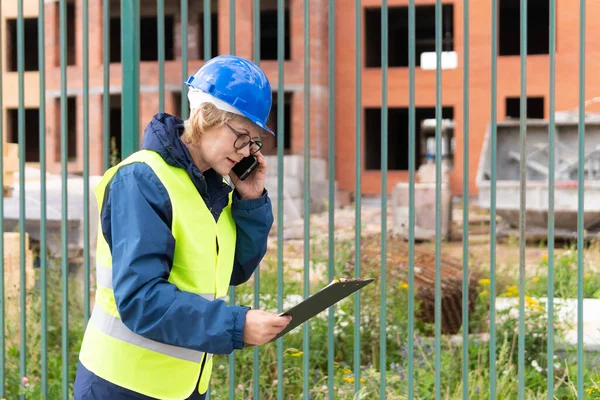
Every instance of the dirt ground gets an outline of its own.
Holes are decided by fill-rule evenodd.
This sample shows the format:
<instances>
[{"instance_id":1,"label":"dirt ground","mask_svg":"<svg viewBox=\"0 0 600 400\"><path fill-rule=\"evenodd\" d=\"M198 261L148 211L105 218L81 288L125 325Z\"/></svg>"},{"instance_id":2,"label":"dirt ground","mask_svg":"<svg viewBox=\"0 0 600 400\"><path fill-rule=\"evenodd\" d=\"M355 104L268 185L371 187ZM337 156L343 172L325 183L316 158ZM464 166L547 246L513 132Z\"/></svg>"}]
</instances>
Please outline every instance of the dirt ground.
<instances>
[{"instance_id":1,"label":"dirt ground","mask_svg":"<svg viewBox=\"0 0 600 400\"><path fill-rule=\"evenodd\" d=\"M491 255L489 224L489 217L479 210L475 209L469 214L473 221L469 225L469 236L468 251L470 256L469 269L489 275ZM304 265L304 221L284 221L284 261L293 268L301 272ZM519 238L498 236L495 247L496 271L497 276L517 274L519 265ZM370 205L361 209L361 247L367 246L380 248L381 225L381 207ZM462 210L455 210L453 214L453 233L450 240L444 241L441 245L441 257L448 263L458 264L458 268L462 269L463 248L462 233ZM325 213L311 215L309 226L310 226L311 259L317 251L326 254L329 237L329 214ZM335 210L334 215L336 241L347 241L353 246L356 234L355 223L355 208L349 207ZM539 241L527 241L525 253L526 273L537 268L542 258L546 255L548 250L546 244ZM408 241L397 237L392 232L393 221L391 209L387 214L388 242L388 255L407 253ZM428 253L435 259L435 241L424 241L415 243L415 251L423 254ZM277 221L275 221L271 234L269 245L269 253L276 258L277 244ZM600 252L596 248L585 251L586 258L600 262ZM326 271L326 262L319 267L318 262L311 272L316 278ZM556 243L554 252L558 253L567 249L568 244ZM376 251L371 257L382 257ZM336 257L340 251L336 246Z\"/></svg>"},{"instance_id":2,"label":"dirt ground","mask_svg":"<svg viewBox=\"0 0 600 400\"><path fill-rule=\"evenodd\" d=\"M442 242L440 256L442 305L442 333L447 334L456 334L462 326L462 313L463 259L462 216L459 211L453 217L453 228L449 239ZM491 277L491 253L489 217L474 210L469 222L468 262L469 274L469 306L472 312L480 285L478 280ZM436 247L434 241L415 242L414 253L414 281L417 298L420 304L420 321L434 323L435 310ZM329 214L312 214L309 224L310 292L318 290L327 282L329 261ZM361 209L361 276L379 277L381 262L381 239L382 217L381 209L372 204ZM355 224L356 210L351 208L336 209L334 216L335 253L336 269L349 278L354 276L356 228ZM283 225L283 256L285 279L302 282L304 277L304 221L286 221ZM496 237L495 254L495 273L497 294L501 293L510 285L515 285L519 276L519 239L515 236L504 236L500 234ZM406 284L409 261L409 244L406 239L392 232L393 221L392 212L387 212L387 277L388 289ZM548 249L544 240L528 240L525 247L525 281L544 273L544 261L548 256ZM600 244L593 244L585 247L585 271L589 273L600 265ZM277 262L277 222L274 223L267 258ZM575 244L556 242L555 255L567 250ZM275 268L276 262L271 264L271 268Z\"/></svg>"}]
</instances>

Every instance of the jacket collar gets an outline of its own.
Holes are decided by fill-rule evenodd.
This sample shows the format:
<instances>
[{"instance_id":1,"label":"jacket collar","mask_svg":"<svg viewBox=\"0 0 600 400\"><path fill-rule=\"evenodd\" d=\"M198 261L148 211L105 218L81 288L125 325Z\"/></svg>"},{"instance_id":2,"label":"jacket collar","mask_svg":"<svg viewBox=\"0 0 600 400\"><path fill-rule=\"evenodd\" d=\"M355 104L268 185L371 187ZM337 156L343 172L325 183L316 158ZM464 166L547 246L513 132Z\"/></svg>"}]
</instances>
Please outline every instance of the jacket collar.
<instances>
[{"instance_id":1,"label":"jacket collar","mask_svg":"<svg viewBox=\"0 0 600 400\"><path fill-rule=\"evenodd\" d=\"M152 119L145 129L142 144L142 149L152 150L158 153L164 160L169 165L183 169L187 172L197 189L207 202L218 199L228 194L232 189L215 170L210 169L202 173L193 162L188 150L186 146L181 141L180 137L183 132L184 128L183 120L167 113L158 113Z\"/></svg>"}]
</instances>

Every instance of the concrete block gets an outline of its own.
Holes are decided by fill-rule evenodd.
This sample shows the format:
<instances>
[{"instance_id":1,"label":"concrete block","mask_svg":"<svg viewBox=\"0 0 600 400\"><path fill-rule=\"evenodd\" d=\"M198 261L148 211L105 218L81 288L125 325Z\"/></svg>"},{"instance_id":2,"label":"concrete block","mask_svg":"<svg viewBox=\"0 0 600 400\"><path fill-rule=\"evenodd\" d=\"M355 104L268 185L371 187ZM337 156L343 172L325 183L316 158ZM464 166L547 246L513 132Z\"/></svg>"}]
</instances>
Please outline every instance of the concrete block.
<instances>
[{"instance_id":1,"label":"concrete block","mask_svg":"<svg viewBox=\"0 0 600 400\"><path fill-rule=\"evenodd\" d=\"M303 218L304 212L304 202L303 198L284 198L283 207L284 223L286 224L290 221L298 220ZM275 218L277 218L278 204L279 204L276 197L271 199L272 203L273 214Z\"/></svg>"},{"instance_id":2,"label":"concrete block","mask_svg":"<svg viewBox=\"0 0 600 400\"><path fill-rule=\"evenodd\" d=\"M304 177L304 157L296 155L284 156L284 170L283 185L284 207L284 215L291 218L304 217L304 200L305 190L304 186L305 182ZM310 213L322 212L326 210L329 198L329 182L326 178L326 169L327 165L325 160L315 159L311 159L310 196ZM274 206L277 204L278 194L277 156L268 156L267 161L269 168L265 185L268 191Z\"/></svg>"},{"instance_id":3,"label":"concrete block","mask_svg":"<svg viewBox=\"0 0 600 400\"><path fill-rule=\"evenodd\" d=\"M294 198L303 196L303 181L297 178L285 176L283 182L284 196L292 197ZM277 176L267 176L265 186L269 192L270 198L276 198L278 194L278 180Z\"/></svg>"},{"instance_id":4,"label":"concrete block","mask_svg":"<svg viewBox=\"0 0 600 400\"><path fill-rule=\"evenodd\" d=\"M311 180L310 185L311 209L311 213L316 213L326 211L329 200L329 181L325 180L321 181L315 181Z\"/></svg>"},{"instance_id":5,"label":"concrete block","mask_svg":"<svg viewBox=\"0 0 600 400\"><path fill-rule=\"evenodd\" d=\"M436 206L435 183L417 183L415 186L415 239L422 240L428 240L435 239L436 233ZM392 195L393 217L393 228L394 232L408 238L409 234L409 184L406 182L402 182L395 185ZM440 207L441 215L441 235L442 239L447 239L450 234L451 224L452 198L450 188L448 183L442 183L442 195Z\"/></svg>"},{"instance_id":6,"label":"concrete block","mask_svg":"<svg viewBox=\"0 0 600 400\"><path fill-rule=\"evenodd\" d=\"M301 155L287 155L283 157L283 171L285 176L303 179L304 175L304 157ZM323 180L327 179L327 161L323 159L311 158L310 169L311 180ZM278 161L277 156L265 156L268 167L267 177L278 177Z\"/></svg>"}]
</instances>

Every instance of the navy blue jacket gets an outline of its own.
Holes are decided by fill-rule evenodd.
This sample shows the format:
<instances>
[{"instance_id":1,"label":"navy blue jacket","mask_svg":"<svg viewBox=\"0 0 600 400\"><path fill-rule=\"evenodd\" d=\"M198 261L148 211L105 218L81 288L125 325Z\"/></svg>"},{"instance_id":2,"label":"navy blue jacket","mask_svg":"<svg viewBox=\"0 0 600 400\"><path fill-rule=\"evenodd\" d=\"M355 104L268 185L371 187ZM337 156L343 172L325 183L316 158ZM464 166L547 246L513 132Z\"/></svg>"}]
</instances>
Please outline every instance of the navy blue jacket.
<instances>
[{"instance_id":1,"label":"navy blue jacket","mask_svg":"<svg viewBox=\"0 0 600 400\"><path fill-rule=\"evenodd\" d=\"M113 261L113 285L116 304L123 323L135 333L160 342L215 354L228 354L243 347L243 333L247 306L229 306L222 300L209 301L192 293L182 291L168 281L173 259L175 241L171 233L172 207L166 190L148 165L141 163L133 163L119 169L109 185L100 217L102 231L110 248ZM195 166L187 149L179 139L183 129L183 120L161 112L153 118L145 130L142 148L157 151L168 164L185 169L216 220L228 202L228 196L232 189L213 169L201 173ZM242 201L235 190L233 194L232 214L237 226L237 237L234 267L230 283L234 286L246 282L251 276L266 252L268 234L273 223L271 202L265 189L261 198ZM96 398L84 396L76 391L88 390L82 382L89 381L91 372L80 366L75 385L76 399ZM112 400L121 398L116 390L107 392ZM112 385L94 376L94 384Z\"/></svg>"}]
</instances>

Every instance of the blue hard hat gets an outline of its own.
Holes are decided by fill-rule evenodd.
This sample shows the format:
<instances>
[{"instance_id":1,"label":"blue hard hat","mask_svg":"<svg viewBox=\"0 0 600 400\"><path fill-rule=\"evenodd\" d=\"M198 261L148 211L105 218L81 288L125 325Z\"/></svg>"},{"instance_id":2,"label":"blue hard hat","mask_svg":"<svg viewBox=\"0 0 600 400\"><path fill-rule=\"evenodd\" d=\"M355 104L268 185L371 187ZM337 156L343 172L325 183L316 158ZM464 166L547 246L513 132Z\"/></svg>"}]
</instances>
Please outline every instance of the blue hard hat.
<instances>
[{"instance_id":1,"label":"blue hard hat","mask_svg":"<svg viewBox=\"0 0 600 400\"><path fill-rule=\"evenodd\" d=\"M265 74L257 65L246 59L230 55L220 55L209 60L193 75L185 83L190 87L211 95L217 99L222 101L237 110L252 122L269 133L275 135L267 126L272 103L272 94L270 84Z\"/></svg>"}]
</instances>

